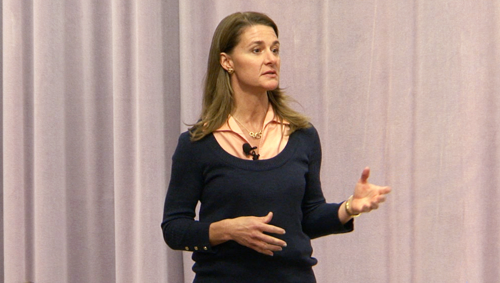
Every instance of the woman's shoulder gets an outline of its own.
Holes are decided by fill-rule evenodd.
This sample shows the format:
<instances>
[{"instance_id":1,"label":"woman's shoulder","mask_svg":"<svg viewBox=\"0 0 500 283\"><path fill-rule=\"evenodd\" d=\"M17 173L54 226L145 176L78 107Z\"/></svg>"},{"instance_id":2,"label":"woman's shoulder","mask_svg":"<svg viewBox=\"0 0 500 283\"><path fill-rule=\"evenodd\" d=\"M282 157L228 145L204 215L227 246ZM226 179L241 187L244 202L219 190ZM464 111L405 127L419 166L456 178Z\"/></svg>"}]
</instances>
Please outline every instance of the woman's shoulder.
<instances>
[{"instance_id":1,"label":"woman's shoulder","mask_svg":"<svg viewBox=\"0 0 500 283\"><path fill-rule=\"evenodd\" d=\"M302 128L295 131L293 134L295 134L306 137L307 138L319 138L317 130L312 123L309 123L309 127Z\"/></svg>"},{"instance_id":2,"label":"woman's shoulder","mask_svg":"<svg viewBox=\"0 0 500 283\"><path fill-rule=\"evenodd\" d=\"M185 142L190 141L191 134L190 134L189 130L186 131L181 133L179 137L179 142Z\"/></svg>"},{"instance_id":3,"label":"woman's shoulder","mask_svg":"<svg viewBox=\"0 0 500 283\"><path fill-rule=\"evenodd\" d=\"M186 131L179 135L178 141L173 157L178 160L184 160L190 162L200 158L204 158L205 155L209 146L209 140L208 136L207 136L200 140L196 141L192 141L190 132Z\"/></svg>"},{"instance_id":4,"label":"woman's shoulder","mask_svg":"<svg viewBox=\"0 0 500 283\"><path fill-rule=\"evenodd\" d=\"M178 146L193 149L202 146L207 142L208 142L209 138L210 135L208 135L199 140L195 141L194 142L191 138L191 133L189 130L180 134L180 135L178 139Z\"/></svg>"}]
</instances>

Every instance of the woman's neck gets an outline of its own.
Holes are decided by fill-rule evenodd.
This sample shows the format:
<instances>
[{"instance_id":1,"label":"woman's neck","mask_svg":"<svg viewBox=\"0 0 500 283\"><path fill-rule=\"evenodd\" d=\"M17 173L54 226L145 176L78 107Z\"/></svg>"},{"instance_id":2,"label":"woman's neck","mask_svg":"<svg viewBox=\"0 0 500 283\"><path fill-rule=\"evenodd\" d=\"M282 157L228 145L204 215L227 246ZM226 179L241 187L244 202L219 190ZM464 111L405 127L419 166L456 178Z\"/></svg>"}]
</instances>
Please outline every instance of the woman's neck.
<instances>
[{"instance_id":1,"label":"woman's neck","mask_svg":"<svg viewBox=\"0 0 500 283\"><path fill-rule=\"evenodd\" d=\"M267 92L259 95L247 94L239 95L235 95L235 107L233 113L230 114L236 118L238 122L243 123L245 127L250 128L249 130L261 130L269 105L269 101L267 96Z\"/></svg>"}]
</instances>

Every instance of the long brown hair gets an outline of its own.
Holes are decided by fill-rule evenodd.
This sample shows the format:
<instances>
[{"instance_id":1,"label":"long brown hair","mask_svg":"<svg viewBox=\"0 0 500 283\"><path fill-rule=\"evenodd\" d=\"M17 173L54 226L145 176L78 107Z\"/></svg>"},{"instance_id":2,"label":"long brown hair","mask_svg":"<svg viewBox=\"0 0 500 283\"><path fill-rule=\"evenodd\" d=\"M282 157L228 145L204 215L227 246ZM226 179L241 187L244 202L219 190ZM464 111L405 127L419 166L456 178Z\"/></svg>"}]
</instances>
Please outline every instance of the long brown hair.
<instances>
[{"instance_id":1,"label":"long brown hair","mask_svg":"<svg viewBox=\"0 0 500 283\"><path fill-rule=\"evenodd\" d=\"M191 125L190 132L192 141L199 140L221 127L227 120L234 107L233 92L229 75L225 69L220 65L220 54L223 52L230 54L234 47L239 43L240 37L246 27L256 25L263 25L272 27L278 37L278 29L274 21L264 14L255 12L238 12L228 16L221 21L217 27L214 33L209 54L203 99L202 112L198 122ZM290 124L289 134L300 128L305 128L310 126L308 118L290 108L288 105L289 97L285 95L280 87L266 93L275 113L280 121L287 120Z\"/></svg>"}]
</instances>

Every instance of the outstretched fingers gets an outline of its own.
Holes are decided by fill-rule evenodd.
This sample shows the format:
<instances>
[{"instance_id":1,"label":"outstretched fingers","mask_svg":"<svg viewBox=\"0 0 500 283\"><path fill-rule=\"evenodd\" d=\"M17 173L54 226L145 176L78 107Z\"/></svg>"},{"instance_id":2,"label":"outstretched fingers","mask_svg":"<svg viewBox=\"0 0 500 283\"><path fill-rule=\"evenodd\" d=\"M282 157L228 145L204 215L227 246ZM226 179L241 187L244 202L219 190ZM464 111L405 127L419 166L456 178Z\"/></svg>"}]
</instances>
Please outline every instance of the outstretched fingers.
<instances>
[{"instance_id":1,"label":"outstretched fingers","mask_svg":"<svg viewBox=\"0 0 500 283\"><path fill-rule=\"evenodd\" d=\"M379 190L381 194L385 195L386 194L390 193L392 189L391 188L391 187L386 186L384 187L383 187Z\"/></svg>"},{"instance_id":2,"label":"outstretched fingers","mask_svg":"<svg viewBox=\"0 0 500 283\"><path fill-rule=\"evenodd\" d=\"M370 169L369 167L365 167L362 172L362 174L360 180L361 183L367 183L368 179L370 175Z\"/></svg>"},{"instance_id":3,"label":"outstretched fingers","mask_svg":"<svg viewBox=\"0 0 500 283\"><path fill-rule=\"evenodd\" d=\"M352 209L355 213L360 212L366 213L378 208L381 203L385 202L386 198L386 194L391 193L391 188L387 186L379 186L372 184L367 181L370 176L370 167L365 167L362 172L361 176L359 180L355 186L353 197L351 205Z\"/></svg>"}]
</instances>

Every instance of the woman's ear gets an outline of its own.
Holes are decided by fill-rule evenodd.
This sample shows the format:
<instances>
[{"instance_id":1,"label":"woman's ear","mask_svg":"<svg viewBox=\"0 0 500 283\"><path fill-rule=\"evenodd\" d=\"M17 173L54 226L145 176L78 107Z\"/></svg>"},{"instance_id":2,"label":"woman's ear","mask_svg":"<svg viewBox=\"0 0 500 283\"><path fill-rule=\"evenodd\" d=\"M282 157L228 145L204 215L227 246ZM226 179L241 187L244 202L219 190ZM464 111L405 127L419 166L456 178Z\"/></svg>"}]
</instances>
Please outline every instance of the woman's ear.
<instances>
[{"instance_id":1,"label":"woman's ear","mask_svg":"<svg viewBox=\"0 0 500 283\"><path fill-rule=\"evenodd\" d=\"M231 70L233 69L232 62L230 57L227 53L223 52L221 53L220 54L220 63L222 67L223 68L227 71Z\"/></svg>"}]
</instances>

